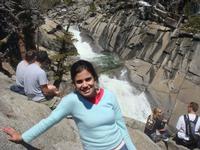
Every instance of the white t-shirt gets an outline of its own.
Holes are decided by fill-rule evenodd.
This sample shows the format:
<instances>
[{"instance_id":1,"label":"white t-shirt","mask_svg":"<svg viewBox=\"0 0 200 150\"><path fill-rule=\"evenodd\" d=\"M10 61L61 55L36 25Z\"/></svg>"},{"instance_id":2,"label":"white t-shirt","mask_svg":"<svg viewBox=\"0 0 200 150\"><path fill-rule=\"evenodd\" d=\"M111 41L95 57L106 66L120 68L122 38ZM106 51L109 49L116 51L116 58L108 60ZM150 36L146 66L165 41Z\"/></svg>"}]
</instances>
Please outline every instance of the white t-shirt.
<instances>
[{"instance_id":1,"label":"white t-shirt","mask_svg":"<svg viewBox=\"0 0 200 150\"><path fill-rule=\"evenodd\" d=\"M180 116L177 123L176 128L178 131L178 136L180 139L189 140L189 138L186 134L186 127L184 117L184 115L183 115L181 116ZM197 132L200 128L200 119L198 118L195 128L195 132ZM196 116L196 114L188 114L190 120L193 121L195 120Z\"/></svg>"},{"instance_id":2,"label":"white t-shirt","mask_svg":"<svg viewBox=\"0 0 200 150\"><path fill-rule=\"evenodd\" d=\"M42 85L48 84L48 81L47 76L44 70L40 68L41 67L37 64L34 63L29 65L28 66L25 71L24 76L24 87L25 93L28 97L34 101L39 101L45 98L45 97L42 91L41 86Z\"/></svg>"},{"instance_id":3,"label":"white t-shirt","mask_svg":"<svg viewBox=\"0 0 200 150\"><path fill-rule=\"evenodd\" d=\"M24 74L25 70L29 64L24 60L23 60L20 62L19 63L17 66L16 73L16 84L21 87L24 87Z\"/></svg>"}]
</instances>

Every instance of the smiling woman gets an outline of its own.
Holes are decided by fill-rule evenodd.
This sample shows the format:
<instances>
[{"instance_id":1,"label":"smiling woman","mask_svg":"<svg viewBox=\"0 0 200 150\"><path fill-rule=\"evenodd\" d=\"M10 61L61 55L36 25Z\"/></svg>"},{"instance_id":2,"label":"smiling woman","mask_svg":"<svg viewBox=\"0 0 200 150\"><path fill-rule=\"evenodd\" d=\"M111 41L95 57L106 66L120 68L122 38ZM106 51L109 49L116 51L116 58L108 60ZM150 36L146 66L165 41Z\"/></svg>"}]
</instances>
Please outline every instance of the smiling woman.
<instances>
[{"instance_id":1,"label":"smiling woman","mask_svg":"<svg viewBox=\"0 0 200 150\"><path fill-rule=\"evenodd\" d=\"M10 135L10 140L15 142L19 142L23 141L28 143L43 133L51 127L69 115L72 116L79 130L80 137L83 145L84 150L123 150L134 150L136 149L132 142L123 119L120 108L114 95L114 94L107 90L98 87L98 76L93 66L90 62L83 60L79 60L72 65L71 70L71 77L75 90L63 98L60 103L57 107L47 118L42 120L37 124L30 129L23 133L22 135L11 128L4 128L4 132Z\"/></svg>"},{"instance_id":2,"label":"smiling woman","mask_svg":"<svg viewBox=\"0 0 200 150\"><path fill-rule=\"evenodd\" d=\"M98 81L98 76L91 63L90 63L86 61L78 61L80 62L76 62L71 68L71 78L77 92L79 92L83 97L87 98L91 98L95 97L96 93L98 90L98 85L97 87Z\"/></svg>"}]
</instances>

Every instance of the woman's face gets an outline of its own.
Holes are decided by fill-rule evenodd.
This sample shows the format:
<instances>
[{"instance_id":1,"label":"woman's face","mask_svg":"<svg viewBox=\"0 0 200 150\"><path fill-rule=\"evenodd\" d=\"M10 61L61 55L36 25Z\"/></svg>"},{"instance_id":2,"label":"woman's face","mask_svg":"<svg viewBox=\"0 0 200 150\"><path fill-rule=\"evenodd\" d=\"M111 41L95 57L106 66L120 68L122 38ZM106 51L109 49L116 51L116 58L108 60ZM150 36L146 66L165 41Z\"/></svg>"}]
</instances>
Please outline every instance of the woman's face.
<instances>
[{"instance_id":1,"label":"woman's face","mask_svg":"<svg viewBox=\"0 0 200 150\"><path fill-rule=\"evenodd\" d=\"M75 78L74 79L74 85L77 91L83 96L87 98L91 98L95 96L96 94L96 90L95 85L97 84L94 78L91 73L86 70L81 71L80 73L76 74Z\"/></svg>"},{"instance_id":2,"label":"woman's face","mask_svg":"<svg viewBox=\"0 0 200 150\"><path fill-rule=\"evenodd\" d=\"M158 109L156 113L156 116L159 118L161 118L163 114L162 110L160 109Z\"/></svg>"}]
</instances>

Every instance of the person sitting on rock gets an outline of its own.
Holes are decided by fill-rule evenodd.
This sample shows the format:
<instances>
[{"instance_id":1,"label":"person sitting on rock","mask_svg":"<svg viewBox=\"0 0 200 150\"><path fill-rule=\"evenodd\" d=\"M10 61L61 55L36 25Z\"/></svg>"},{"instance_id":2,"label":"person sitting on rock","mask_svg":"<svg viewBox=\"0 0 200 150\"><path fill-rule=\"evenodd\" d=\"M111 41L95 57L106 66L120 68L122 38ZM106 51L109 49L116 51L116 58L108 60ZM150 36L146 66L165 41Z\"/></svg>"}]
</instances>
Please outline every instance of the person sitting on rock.
<instances>
[{"instance_id":1,"label":"person sitting on rock","mask_svg":"<svg viewBox=\"0 0 200 150\"><path fill-rule=\"evenodd\" d=\"M29 64L33 63L35 61L36 57L36 52L33 50L29 50L31 51L27 51L25 55L25 57L22 61L21 60L17 66L16 73L16 83L13 85L11 85L10 90L11 90L20 94L25 95L24 86L24 74L25 70Z\"/></svg>"},{"instance_id":2,"label":"person sitting on rock","mask_svg":"<svg viewBox=\"0 0 200 150\"><path fill-rule=\"evenodd\" d=\"M2 130L9 135L9 140L18 143L29 143L40 135L45 132L70 114L73 118L76 124L80 135L80 139L84 150L137 150L133 143L129 134L121 112L120 107L114 94L110 91L106 89L99 87L98 76L96 71L91 63L87 61L83 60L79 60L73 64L70 70L72 82L74 87L74 91L63 97L61 101L57 107L51 113L47 118L43 119L38 123L28 130L22 134L16 131L15 129L8 127L3 128Z\"/></svg>"},{"instance_id":3,"label":"person sitting on rock","mask_svg":"<svg viewBox=\"0 0 200 150\"><path fill-rule=\"evenodd\" d=\"M24 84L25 94L27 95L28 99L37 102L42 102L50 107L51 107L54 102L55 99L52 100L54 101L49 101L55 96L59 96L60 92L59 91L55 86L48 83L47 75L45 71L42 68L50 62L50 60L46 51L38 51L36 59L36 61L28 66L24 72Z\"/></svg>"},{"instance_id":4,"label":"person sitting on rock","mask_svg":"<svg viewBox=\"0 0 200 150\"><path fill-rule=\"evenodd\" d=\"M188 114L182 115L179 118L176 127L177 131L178 131L175 138L173 139L175 140L177 144L182 145L190 149L197 148L197 147L200 148L200 120L197 114L196 113L198 110L199 106L198 104L194 102L190 102L187 109L188 109Z\"/></svg>"},{"instance_id":5,"label":"person sitting on rock","mask_svg":"<svg viewBox=\"0 0 200 150\"><path fill-rule=\"evenodd\" d=\"M168 140L169 135L167 130L165 129L165 125L167 122L167 120L165 119L163 119L162 110L159 108L154 108L152 114L148 116L147 121L145 127L144 133L148 136L155 142L157 142L161 140L165 141L169 141Z\"/></svg>"}]
</instances>

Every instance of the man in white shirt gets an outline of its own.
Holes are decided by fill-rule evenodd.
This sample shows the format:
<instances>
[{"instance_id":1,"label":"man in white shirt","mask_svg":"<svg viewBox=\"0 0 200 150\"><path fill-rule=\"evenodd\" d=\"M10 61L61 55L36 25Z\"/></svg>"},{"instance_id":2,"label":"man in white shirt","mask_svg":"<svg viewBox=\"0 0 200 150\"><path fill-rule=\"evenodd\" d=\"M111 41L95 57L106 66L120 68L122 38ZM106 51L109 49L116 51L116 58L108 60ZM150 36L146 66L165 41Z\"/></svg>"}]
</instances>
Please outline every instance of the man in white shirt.
<instances>
[{"instance_id":1,"label":"man in white shirt","mask_svg":"<svg viewBox=\"0 0 200 150\"><path fill-rule=\"evenodd\" d=\"M177 123L176 128L178 131L176 137L176 143L187 147L189 148L193 148L197 147L197 143L195 139L191 138L191 134L197 136L197 138L199 138L200 126L200 120L196 113L198 110L199 106L198 104L194 102L190 102L188 106L188 113L189 114L180 116ZM194 125L194 127L192 127L191 121ZM193 132L195 133L192 133ZM198 140L199 142L199 139Z\"/></svg>"},{"instance_id":2,"label":"man in white shirt","mask_svg":"<svg viewBox=\"0 0 200 150\"><path fill-rule=\"evenodd\" d=\"M45 64L49 63L50 59L49 61L48 55L46 51L40 51L37 53L37 57L35 62L29 65L26 69L24 73L24 87L25 93L28 97L29 100L35 101L37 102L48 101L54 96L59 96L60 92L59 91L54 85L49 85L46 73L42 68Z\"/></svg>"},{"instance_id":3,"label":"man in white shirt","mask_svg":"<svg viewBox=\"0 0 200 150\"><path fill-rule=\"evenodd\" d=\"M11 84L10 90L11 90L20 94L25 95L24 88L24 74L25 70L29 64L33 63L35 61L36 57L36 52L33 50L29 50L31 51L27 51L25 55L25 57L22 61L21 60L17 66L16 73L16 84L12 85Z\"/></svg>"}]
</instances>

